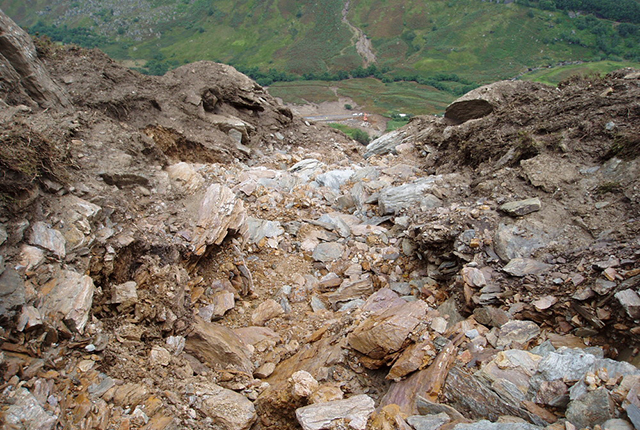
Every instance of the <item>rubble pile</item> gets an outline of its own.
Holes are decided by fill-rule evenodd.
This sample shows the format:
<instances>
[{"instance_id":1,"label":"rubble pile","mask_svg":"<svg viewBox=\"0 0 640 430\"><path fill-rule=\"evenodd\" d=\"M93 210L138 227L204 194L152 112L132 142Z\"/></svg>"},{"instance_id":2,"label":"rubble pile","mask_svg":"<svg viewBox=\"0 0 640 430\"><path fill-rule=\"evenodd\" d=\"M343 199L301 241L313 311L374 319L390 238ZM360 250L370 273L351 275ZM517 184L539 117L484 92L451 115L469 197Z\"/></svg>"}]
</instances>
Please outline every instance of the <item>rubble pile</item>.
<instances>
[{"instance_id":1,"label":"rubble pile","mask_svg":"<svg viewBox=\"0 0 640 430\"><path fill-rule=\"evenodd\" d=\"M600 79L570 80L558 89L517 82L498 83L474 91L452 105L444 118L421 117L364 148L333 130L305 122L277 104L266 91L230 67L206 62L183 66L161 78L145 77L118 66L98 51L40 45L41 58L60 94L44 103L23 87L18 100L5 96L0 117L4 128L27 127L59 150L68 175L64 178L33 171L28 196L17 194L3 200L0 221L0 422L14 429L415 429L631 429L640 427L640 375L638 353L640 330L640 242L638 216L638 133L640 73L627 69Z\"/></svg>"}]
</instances>

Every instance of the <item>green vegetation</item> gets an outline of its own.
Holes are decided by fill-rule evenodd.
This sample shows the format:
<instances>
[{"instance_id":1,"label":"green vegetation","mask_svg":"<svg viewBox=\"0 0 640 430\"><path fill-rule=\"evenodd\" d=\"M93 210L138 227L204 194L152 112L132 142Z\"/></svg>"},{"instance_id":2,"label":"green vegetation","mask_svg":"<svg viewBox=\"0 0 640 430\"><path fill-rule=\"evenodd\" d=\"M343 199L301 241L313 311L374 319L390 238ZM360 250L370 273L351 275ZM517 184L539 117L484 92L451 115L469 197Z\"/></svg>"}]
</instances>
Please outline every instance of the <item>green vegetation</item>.
<instances>
[{"instance_id":1,"label":"green vegetation","mask_svg":"<svg viewBox=\"0 0 640 430\"><path fill-rule=\"evenodd\" d=\"M342 124L335 123L328 124L333 128L340 130L352 139L364 145L370 144L371 139L369 135L366 131L360 129L347 126Z\"/></svg>"},{"instance_id":2,"label":"green vegetation","mask_svg":"<svg viewBox=\"0 0 640 430\"><path fill-rule=\"evenodd\" d=\"M530 72L522 76L523 80L539 82L554 86L570 77L574 75L581 75L585 76L592 75L601 75L626 67L631 67L640 68L640 64L632 62L599 61L599 62L574 64L550 68L545 68Z\"/></svg>"},{"instance_id":3,"label":"green vegetation","mask_svg":"<svg viewBox=\"0 0 640 430\"><path fill-rule=\"evenodd\" d=\"M367 84L368 88L378 90L367 103L388 115L398 110L399 103L416 102L419 106L408 113L418 113L424 103L430 103L429 111L441 112L446 102L482 84L513 77L542 68L550 72L556 65L569 63L640 62L640 3L636 0L518 0L514 3L483 2L476 0L351 0L347 19L371 40L377 63L367 68L355 48L353 34L341 18L345 0L275 0L266 2L257 0L184 0L173 2L158 0L137 0L133 2L90 2L79 0L59 0L54 7L48 0L0 0L0 7L24 27L59 41L100 48L118 60L146 60L147 64L139 69L145 73L160 74L190 61L209 60L230 64L257 80L261 85L291 89L290 97L300 100L315 97L295 90L297 83L303 81L332 86L363 99L362 79L376 78L378 84ZM429 96L412 98L408 94L417 89Z\"/></svg>"}]
</instances>

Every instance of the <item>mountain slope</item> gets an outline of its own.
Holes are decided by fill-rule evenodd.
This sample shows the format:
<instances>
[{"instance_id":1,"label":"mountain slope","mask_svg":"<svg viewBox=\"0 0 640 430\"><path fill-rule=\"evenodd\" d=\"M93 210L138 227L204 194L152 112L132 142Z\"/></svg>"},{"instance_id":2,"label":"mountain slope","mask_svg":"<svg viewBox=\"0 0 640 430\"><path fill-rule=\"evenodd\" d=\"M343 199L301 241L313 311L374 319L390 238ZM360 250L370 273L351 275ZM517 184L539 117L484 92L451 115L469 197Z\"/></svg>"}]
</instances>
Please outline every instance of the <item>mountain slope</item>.
<instances>
[{"instance_id":1,"label":"mountain slope","mask_svg":"<svg viewBox=\"0 0 640 430\"><path fill-rule=\"evenodd\" d=\"M415 0L330 0L319 2L309 0L231 1L182 0L177 2L157 0L141 0L125 3L108 0L99 3L76 0L37 0L30 2L19 0L1 0L0 7L23 26L46 33L55 32L52 26L58 26L56 37L98 46L117 59L143 59L172 68L184 63L202 59L220 61L243 67L258 67L263 71L273 69L297 74L348 71L367 65L357 42L370 42L378 67L394 71L428 76L440 72L455 73L479 83L516 76L530 68L551 65L566 61L592 61L604 58L637 60L640 56L640 33L635 12L639 3L633 0L615 3L628 7L620 12L629 22L620 23L600 18L611 16L620 19L614 12L589 6L585 2L549 1L508 3L471 0L436 0L427 2ZM587 7L586 11L575 13L569 10L572 5ZM590 16L589 11L597 12L600 17Z\"/></svg>"}]
</instances>

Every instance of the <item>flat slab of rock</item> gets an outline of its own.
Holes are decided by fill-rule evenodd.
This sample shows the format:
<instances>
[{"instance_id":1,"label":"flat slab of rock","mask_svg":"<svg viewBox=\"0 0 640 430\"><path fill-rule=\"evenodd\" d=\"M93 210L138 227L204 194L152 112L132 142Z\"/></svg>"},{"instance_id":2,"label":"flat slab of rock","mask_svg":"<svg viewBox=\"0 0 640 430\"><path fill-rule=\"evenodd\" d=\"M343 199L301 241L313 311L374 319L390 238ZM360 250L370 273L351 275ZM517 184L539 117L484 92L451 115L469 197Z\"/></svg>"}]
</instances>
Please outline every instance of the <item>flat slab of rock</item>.
<instances>
[{"instance_id":1,"label":"flat slab of rock","mask_svg":"<svg viewBox=\"0 0 640 430\"><path fill-rule=\"evenodd\" d=\"M47 413L42 407L34 396L25 388L19 388L12 400L13 404L3 411L3 417L7 428L42 430L49 430L53 429L57 421L57 416Z\"/></svg>"},{"instance_id":2,"label":"flat slab of rock","mask_svg":"<svg viewBox=\"0 0 640 430\"><path fill-rule=\"evenodd\" d=\"M252 315L251 320L252 324L258 326L264 325L269 320L285 313L283 307L279 303L272 299L269 299L259 304L255 310Z\"/></svg>"},{"instance_id":3,"label":"flat slab of rock","mask_svg":"<svg viewBox=\"0 0 640 430\"><path fill-rule=\"evenodd\" d=\"M419 206L429 209L438 207L442 205L442 201L428 192L434 189L436 183L442 176L429 176L410 183L394 187L388 188L382 191L378 199L378 204L382 215L389 214L394 214L405 208Z\"/></svg>"},{"instance_id":4,"label":"flat slab of rock","mask_svg":"<svg viewBox=\"0 0 640 430\"><path fill-rule=\"evenodd\" d=\"M350 346L363 354L375 359L381 359L391 353L399 351L405 346L408 336L412 331L426 316L427 306L425 302L420 300L413 302L408 302L403 305L394 307L379 314L372 315L360 324L347 338Z\"/></svg>"},{"instance_id":5,"label":"flat slab of rock","mask_svg":"<svg viewBox=\"0 0 640 430\"><path fill-rule=\"evenodd\" d=\"M631 318L636 319L640 319L640 295L635 291L631 289L626 289L616 293L615 296Z\"/></svg>"},{"instance_id":6,"label":"flat slab of rock","mask_svg":"<svg viewBox=\"0 0 640 430\"><path fill-rule=\"evenodd\" d=\"M35 222L32 227L32 231L29 244L40 247L50 251L58 257L64 259L66 255L66 240L61 232L48 226L43 222Z\"/></svg>"},{"instance_id":7,"label":"flat slab of rock","mask_svg":"<svg viewBox=\"0 0 640 430\"><path fill-rule=\"evenodd\" d=\"M185 350L193 355L206 364L213 368L220 369L224 369L230 367L251 375L254 369L254 365L247 354L247 347L233 331L217 323L207 323L198 316L192 330L187 339L185 345Z\"/></svg>"},{"instance_id":8,"label":"flat slab of rock","mask_svg":"<svg viewBox=\"0 0 640 430\"><path fill-rule=\"evenodd\" d=\"M218 184L212 184L207 190L200 205L193 241L196 255L203 255L208 245L220 245L229 232L237 232L244 233L243 229L246 216L242 200L236 198L232 190L225 186Z\"/></svg>"},{"instance_id":9,"label":"flat slab of rock","mask_svg":"<svg viewBox=\"0 0 640 430\"><path fill-rule=\"evenodd\" d=\"M247 430L254 424L257 419L257 414L253 403L244 396L231 390L212 384L199 384L195 386L197 396L202 397L202 402L201 411L208 417L212 419L212 428L223 430Z\"/></svg>"},{"instance_id":10,"label":"flat slab of rock","mask_svg":"<svg viewBox=\"0 0 640 430\"><path fill-rule=\"evenodd\" d=\"M315 430L328 429L333 421L343 419L350 422L350 428L359 429L364 429L369 418L375 409L375 404L373 399L365 394L361 394L345 399L322 403L315 404L296 409L296 417L304 430Z\"/></svg>"},{"instance_id":11,"label":"flat slab of rock","mask_svg":"<svg viewBox=\"0 0 640 430\"><path fill-rule=\"evenodd\" d=\"M12 319L21 306L25 305L26 295L24 281L18 272L13 269L6 269L0 277L0 319Z\"/></svg>"},{"instance_id":12,"label":"flat slab of rock","mask_svg":"<svg viewBox=\"0 0 640 430\"><path fill-rule=\"evenodd\" d=\"M367 145L364 157L368 158L374 155L384 155L390 153L396 154L396 147L404 142L405 133L401 131L396 130L389 133L387 133L374 140Z\"/></svg>"},{"instance_id":13,"label":"flat slab of rock","mask_svg":"<svg viewBox=\"0 0 640 430\"><path fill-rule=\"evenodd\" d=\"M506 203L500 206L499 209L507 214L511 216L522 216L541 210L541 203L538 197L524 200Z\"/></svg>"},{"instance_id":14,"label":"flat slab of rock","mask_svg":"<svg viewBox=\"0 0 640 430\"><path fill-rule=\"evenodd\" d=\"M89 276L80 274L75 271L64 270L58 273L50 290L48 288L41 291L42 297L42 304L38 309L44 320L55 324L56 321L61 321L70 329L82 333L88 320L95 289L93 281Z\"/></svg>"},{"instance_id":15,"label":"flat slab of rock","mask_svg":"<svg viewBox=\"0 0 640 430\"><path fill-rule=\"evenodd\" d=\"M552 266L548 264L540 262L536 260L525 258L513 258L503 269L505 272L513 276L522 277L529 275L539 275L549 270Z\"/></svg>"},{"instance_id":16,"label":"flat slab of rock","mask_svg":"<svg viewBox=\"0 0 640 430\"><path fill-rule=\"evenodd\" d=\"M316 261L326 262L330 262L339 259L344 251L344 247L342 244L335 242L324 242L317 245L314 250L312 256Z\"/></svg>"}]
</instances>

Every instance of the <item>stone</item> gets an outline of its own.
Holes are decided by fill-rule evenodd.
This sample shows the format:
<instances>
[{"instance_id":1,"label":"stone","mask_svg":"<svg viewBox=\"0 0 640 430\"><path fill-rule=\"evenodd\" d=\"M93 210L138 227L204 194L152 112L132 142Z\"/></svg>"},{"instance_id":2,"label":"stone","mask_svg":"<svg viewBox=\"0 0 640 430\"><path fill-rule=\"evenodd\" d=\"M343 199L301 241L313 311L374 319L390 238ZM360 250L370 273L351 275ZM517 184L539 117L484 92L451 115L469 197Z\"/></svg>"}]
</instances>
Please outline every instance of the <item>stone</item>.
<instances>
[{"instance_id":1,"label":"stone","mask_svg":"<svg viewBox=\"0 0 640 430\"><path fill-rule=\"evenodd\" d=\"M230 233L239 233L244 235L246 231L245 221L246 216L242 200L237 199L233 191L224 185L217 184L213 184L207 188L199 207L198 218L195 229L193 238L194 252L197 255L203 255L208 245L220 245L226 236Z\"/></svg>"},{"instance_id":2,"label":"stone","mask_svg":"<svg viewBox=\"0 0 640 430\"><path fill-rule=\"evenodd\" d=\"M151 351L149 357L152 364L163 366L165 367L168 366L171 360L171 356L170 352L166 349L162 347L158 346L154 346Z\"/></svg>"},{"instance_id":3,"label":"stone","mask_svg":"<svg viewBox=\"0 0 640 430\"><path fill-rule=\"evenodd\" d=\"M536 338L540 333L540 327L531 321L513 320L502 325L497 334L498 338L497 343L497 347L502 348L508 348L514 343L521 345L525 345L530 341Z\"/></svg>"},{"instance_id":4,"label":"stone","mask_svg":"<svg viewBox=\"0 0 640 430\"><path fill-rule=\"evenodd\" d=\"M615 418L615 405L608 391L603 386L569 403L566 412L566 416L567 420L579 428L591 427L597 424L602 424L608 420Z\"/></svg>"},{"instance_id":5,"label":"stone","mask_svg":"<svg viewBox=\"0 0 640 430\"><path fill-rule=\"evenodd\" d=\"M344 247L342 244L335 242L322 242L316 246L313 252L312 256L316 261L320 261L325 263L333 261L339 259L342 255L344 251Z\"/></svg>"},{"instance_id":6,"label":"stone","mask_svg":"<svg viewBox=\"0 0 640 430\"><path fill-rule=\"evenodd\" d=\"M33 224L29 243L34 246L38 246L52 252L54 254L60 259L64 259L66 255L66 241L63 235L60 231L49 227L43 222L37 222Z\"/></svg>"},{"instance_id":7,"label":"stone","mask_svg":"<svg viewBox=\"0 0 640 430\"><path fill-rule=\"evenodd\" d=\"M292 166L288 171L293 173L307 181L317 173L325 164L316 159L304 159L297 163Z\"/></svg>"},{"instance_id":8,"label":"stone","mask_svg":"<svg viewBox=\"0 0 640 430\"><path fill-rule=\"evenodd\" d=\"M390 354L401 350L405 345L408 336L413 330L426 316L427 306L425 302L419 300L394 307L380 313L374 314L362 322L347 338L349 346L367 356L374 359L382 359Z\"/></svg>"},{"instance_id":9,"label":"stone","mask_svg":"<svg viewBox=\"0 0 640 430\"><path fill-rule=\"evenodd\" d=\"M542 311L540 310L545 310L557 303L558 299L554 296L552 296L548 295L540 298L532 303L537 310Z\"/></svg>"},{"instance_id":10,"label":"stone","mask_svg":"<svg viewBox=\"0 0 640 430\"><path fill-rule=\"evenodd\" d=\"M481 270L471 267L464 267L461 272L464 282L468 285L477 288L481 288L487 285L485 277Z\"/></svg>"},{"instance_id":11,"label":"stone","mask_svg":"<svg viewBox=\"0 0 640 430\"><path fill-rule=\"evenodd\" d=\"M373 283L371 277L364 275L355 280L347 280L343 281L339 288L333 292L326 294L327 297L331 305L336 309L343 303L364 298L370 296L373 292Z\"/></svg>"},{"instance_id":12,"label":"stone","mask_svg":"<svg viewBox=\"0 0 640 430\"><path fill-rule=\"evenodd\" d=\"M390 214L395 214L404 209L418 206L426 210L436 208L442 206L442 201L428 191L434 190L437 181L441 180L442 176L429 176L410 183L384 189L380 194L378 198L378 204L381 215Z\"/></svg>"},{"instance_id":13,"label":"stone","mask_svg":"<svg viewBox=\"0 0 640 430\"><path fill-rule=\"evenodd\" d=\"M200 409L204 415L212 420L211 428L223 430L248 430L257 421L257 414L254 406L252 402L244 396L231 390L209 383L211 384L195 384L195 393L203 400Z\"/></svg>"},{"instance_id":14,"label":"stone","mask_svg":"<svg viewBox=\"0 0 640 430\"><path fill-rule=\"evenodd\" d=\"M536 250L546 246L549 240L543 228L534 223L529 223L523 224L517 221L514 225L499 224L494 235L494 241L495 251L503 262L508 262L512 259L517 258L529 258Z\"/></svg>"},{"instance_id":15,"label":"stone","mask_svg":"<svg viewBox=\"0 0 640 430\"><path fill-rule=\"evenodd\" d=\"M24 306L19 317L18 322L16 328L20 331L28 330L32 328L41 326L43 322L42 318L39 311L35 307L31 306Z\"/></svg>"},{"instance_id":16,"label":"stone","mask_svg":"<svg viewBox=\"0 0 640 430\"><path fill-rule=\"evenodd\" d=\"M433 359L436 355L436 349L431 340L428 338L420 342L415 343L406 348L392 366L386 378L392 380L404 377L410 373L427 366Z\"/></svg>"},{"instance_id":17,"label":"stone","mask_svg":"<svg viewBox=\"0 0 640 430\"><path fill-rule=\"evenodd\" d=\"M249 243L258 243L265 238L275 238L283 234L284 230L279 221L269 221L251 217L248 217L246 221L247 231L247 235Z\"/></svg>"},{"instance_id":18,"label":"stone","mask_svg":"<svg viewBox=\"0 0 640 430\"><path fill-rule=\"evenodd\" d=\"M215 369L224 369L231 368L245 373L252 374L254 369L254 365L247 354L248 349L245 343L231 330L217 323L207 323L200 318L196 317L193 327L193 331L189 334L185 343L185 350L196 357L202 362Z\"/></svg>"},{"instance_id":19,"label":"stone","mask_svg":"<svg viewBox=\"0 0 640 430\"><path fill-rule=\"evenodd\" d=\"M228 311L235 307L235 297L233 293L229 291L219 291L214 293L211 299L213 307L213 311L212 316L214 319L221 318Z\"/></svg>"},{"instance_id":20,"label":"stone","mask_svg":"<svg viewBox=\"0 0 640 430\"><path fill-rule=\"evenodd\" d=\"M532 259L524 258L513 258L503 269L505 272L513 276L519 277L523 277L529 275L539 275L549 270L552 266L548 264L537 261Z\"/></svg>"},{"instance_id":21,"label":"stone","mask_svg":"<svg viewBox=\"0 0 640 430\"><path fill-rule=\"evenodd\" d=\"M586 372L591 370L595 364L597 360L595 356L580 349L573 349L562 347L557 350L547 353L539 363L536 373L532 379L532 386L539 386L543 381L550 382L560 380L566 383L574 382L579 380L584 376Z\"/></svg>"},{"instance_id":22,"label":"stone","mask_svg":"<svg viewBox=\"0 0 640 430\"><path fill-rule=\"evenodd\" d=\"M114 304L118 304L131 305L138 301L137 288L137 283L134 281L129 281L122 284L112 286L112 297L110 303Z\"/></svg>"},{"instance_id":23,"label":"stone","mask_svg":"<svg viewBox=\"0 0 640 430\"><path fill-rule=\"evenodd\" d=\"M257 378L263 379L267 378L275 371L276 365L275 363L271 362L266 362L257 368L254 372L254 376Z\"/></svg>"},{"instance_id":24,"label":"stone","mask_svg":"<svg viewBox=\"0 0 640 430\"><path fill-rule=\"evenodd\" d=\"M408 417L406 421L410 425L416 430L438 430L442 426L447 423L451 421L450 417L446 413L442 412L441 413L432 415L416 415Z\"/></svg>"},{"instance_id":25,"label":"stone","mask_svg":"<svg viewBox=\"0 0 640 430\"><path fill-rule=\"evenodd\" d=\"M613 418L615 419L610 419L604 422L602 426L603 430L634 430L634 426L626 420L621 419L617 419Z\"/></svg>"},{"instance_id":26,"label":"stone","mask_svg":"<svg viewBox=\"0 0 640 430\"><path fill-rule=\"evenodd\" d=\"M178 193L189 195L193 194L199 190L204 186L204 178L195 170L191 164L184 162L180 162L166 168L169 178L173 181L172 184L176 189Z\"/></svg>"},{"instance_id":27,"label":"stone","mask_svg":"<svg viewBox=\"0 0 640 430\"><path fill-rule=\"evenodd\" d=\"M0 320L11 320L26 302L26 292L23 278L16 270L9 268L4 271L0 277Z\"/></svg>"},{"instance_id":28,"label":"stone","mask_svg":"<svg viewBox=\"0 0 640 430\"><path fill-rule=\"evenodd\" d=\"M44 251L40 248L24 244L21 248L19 268L24 268L26 272L28 272L35 268L37 268L45 259Z\"/></svg>"},{"instance_id":29,"label":"stone","mask_svg":"<svg viewBox=\"0 0 640 430\"><path fill-rule=\"evenodd\" d=\"M640 319L640 295L635 291L631 289L626 289L616 293L615 296L623 307L629 316L633 319Z\"/></svg>"},{"instance_id":30,"label":"stone","mask_svg":"<svg viewBox=\"0 0 640 430\"><path fill-rule=\"evenodd\" d=\"M354 174L354 170L350 169L343 169L341 170L334 170L318 175L315 180L320 186L328 187L333 189L339 191L341 186L347 182Z\"/></svg>"},{"instance_id":31,"label":"stone","mask_svg":"<svg viewBox=\"0 0 640 430\"><path fill-rule=\"evenodd\" d=\"M538 197L524 200L506 203L500 206L499 209L509 215L515 217L522 216L541 210L541 203Z\"/></svg>"},{"instance_id":32,"label":"stone","mask_svg":"<svg viewBox=\"0 0 640 430\"><path fill-rule=\"evenodd\" d=\"M300 370L292 374L291 379L292 386L291 391L294 398L307 398L313 394L317 390L319 386L318 381L308 372L304 370Z\"/></svg>"},{"instance_id":33,"label":"stone","mask_svg":"<svg viewBox=\"0 0 640 430\"><path fill-rule=\"evenodd\" d=\"M563 158L553 155L544 153L522 161L520 163L524 177L535 187L539 188L547 192L552 193L559 189L566 184L573 184L581 177L574 164Z\"/></svg>"},{"instance_id":34,"label":"stone","mask_svg":"<svg viewBox=\"0 0 640 430\"><path fill-rule=\"evenodd\" d=\"M384 155L390 153L396 154L396 147L401 144L402 144L405 137L405 132L398 130L391 131L393 132L386 133L370 142L366 147L364 157L368 158L374 155Z\"/></svg>"},{"instance_id":35,"label":"stone","mask_svg":"<svg viewBox=\"0 0 640 430\"><path fill-rule=\"evenodd\" d=\"M322 403L338 400L342 400L344 397L344 393L337 384L324 384L319 387L309 398L309 404Z\"/></svg>"},{"instance_id":36,"label":"stone","mask_svg":"<svg viewBox=\"0 0 640 430\"><path fill-rule=\"evenodd\" d=\"M57 422L58 417L45 411L31 392L25 388L18 388L11 400L11 404L3 412L4 424L6 424L7 428L16 429L43 430L52 430Z\"/></svg>"},{"instance_id":37,"label":"stone","mask_svg":"<svg viewBox=\"0 0 640 430\"><path fill-rule=\"evenodd\" d=\"M355 421L359 423L365 422L362 427L358 427L350 426L356 430L364 430L367 421L375 409L375 404L373 399L365 394L361 394L346 399L314 404L296 409L296 418L304 430L319 430L329 428L333 421L342 419L352 423Z\"/></svg>"},{"instance_id":38,"label":"stone","mask_svg":"<svg viewBox=\"0 0 640 430\"><path fill-rule=\"evenodd\" d=\"M258 305L258 306L253 313L251 319L252 324L258 326L264 325L269 320L285 313L283 307L279 303L272 299L268 299Z\"/></svg>"},{"instance_id":39,"label":"stone","mask_svg":"<svg viewBox=\"0 0 640 430\"><path fill-rule=\"evenodd\" d=\"M486 420L482 420L474 423L462 424L458 424L453 427L452 430L542 430L544 427L537 426L529 423L521 422L491 422Z\"/></svg>"},{"instance_id":40,"label":"stone","mask_svg":"<svg viewBox=\"0 0 640 430\"><path fill-rule=\"evenodd\" d=\"M136 187L134 186L150 187L150 182L149 178L143 175L135 173L129 172L103 172L98 175L104 180L105 184L117 186L119 188Z\"/></svg>"},{"instance_id":41,"label":"stone","mask_svg":"<svg viewBox=\"0 0 640 430\"><path fill-rule=\"evenodd\" d=\"M95 289L92 278L86 275L82 275L76 272L68 270L63 270L58 272L52 283L51 289L41 297L42 303L38 308L43 320L52 323L61 320L69 329L82 333L87 322L93 301L93 297Z\"/></svg>"}]
</instances>

